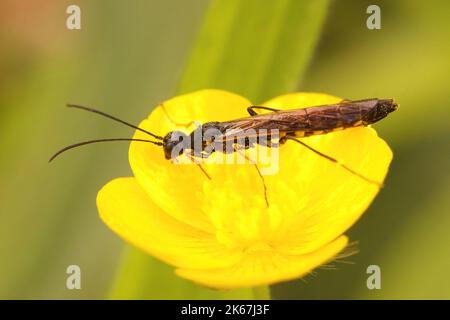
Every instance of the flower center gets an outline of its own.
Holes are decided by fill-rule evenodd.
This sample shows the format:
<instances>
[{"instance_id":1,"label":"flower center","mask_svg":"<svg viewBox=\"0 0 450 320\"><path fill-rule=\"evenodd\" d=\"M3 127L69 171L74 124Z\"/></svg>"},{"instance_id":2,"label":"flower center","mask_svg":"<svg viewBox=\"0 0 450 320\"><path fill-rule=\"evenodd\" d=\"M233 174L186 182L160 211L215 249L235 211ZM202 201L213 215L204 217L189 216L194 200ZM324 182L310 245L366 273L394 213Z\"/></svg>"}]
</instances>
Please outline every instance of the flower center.
<instances>
[{"instance_id":1,"label":"flower center","mask_svg":"<svg viewBox=\"0 0 450 320\"><path fill-rule=\"evenodd\" d=\"M261 199L261 204L257 206L240 206L230 210L229 203L226 211L222 211L224 207L218 206L214 208L210 211L210 216L214 226L216 227L216 236L219 242L229 248L237 248L248 252L259 251L267 251L272 250L272 244L276 237L282 234L283 220L278 210L265 207L264 199Z\"/></svg>"},{"instance_id":2,"label":"flower center","mask_svg":"<svg viewBox=\"0 0 450 320\"><path fill-rule=\"evenodd\" d=\"M215 229L217 240L228 248L249 251L266 251L275 249L286 237L293 221L297 221L304 204L299 203L297 196L291 195L295 190L284 182L280 181L275 184L268 184L270 194L269 199L273 199L268 208L264 196L264 190L256 171L253 166L236 166L230 168L235 175L233 180L225 170L221 177L213 172L214 180L203 185L203 212L207 213ZM285 196L281 196L283 201L278 200L277 191ZM241 185L236 186L235 180L237 175ZM235 192L238 187L240 192Z\"/></svg>"}]
</instances>

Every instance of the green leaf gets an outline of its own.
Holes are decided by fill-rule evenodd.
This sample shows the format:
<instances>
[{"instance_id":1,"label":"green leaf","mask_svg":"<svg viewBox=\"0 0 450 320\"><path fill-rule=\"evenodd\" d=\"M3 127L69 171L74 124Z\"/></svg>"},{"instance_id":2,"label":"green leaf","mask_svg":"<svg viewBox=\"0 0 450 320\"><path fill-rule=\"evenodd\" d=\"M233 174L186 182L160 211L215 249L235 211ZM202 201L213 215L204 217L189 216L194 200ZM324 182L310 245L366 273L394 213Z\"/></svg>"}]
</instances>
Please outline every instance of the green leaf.
<instances>
[{"instance_id":1,"label":"green leaf","mask_svg":"<svg viewBox=\"0 0 450 320\"><path fill-rule=\"evenodd\" d=\"M225 1L213 1L200 32L179 87L181 93L207 88L220 88L239 93L254 101L259 102L296 89L298 82L310 59L317 41L325 16L329 0L283 0L269 1L249 0L245 1L237 0L227 0Z\"/></svg>"},{"instance_id":2,"label":"green leaf","mask_svg":"<svg viewBox=\"0 0 450 320\"><path fill-rule=\"evenodd\" d=\"M278 95L294 91L309 61L321 30L329 0L274 0L270 1L250 0L217 0L212 2L208 10L179 85L178 94L206 88L219 88L239 93L255 102L260 102ZM124 258L111 294L111 298L158 299L168 298L173 299L207 299L248 299L252 298L263 299L270 297L267 287L226 291L215 291L200 287L176 277L173 272L173 268L157 261L145 254L133 249Z\"/></svg>"}]
</instances>

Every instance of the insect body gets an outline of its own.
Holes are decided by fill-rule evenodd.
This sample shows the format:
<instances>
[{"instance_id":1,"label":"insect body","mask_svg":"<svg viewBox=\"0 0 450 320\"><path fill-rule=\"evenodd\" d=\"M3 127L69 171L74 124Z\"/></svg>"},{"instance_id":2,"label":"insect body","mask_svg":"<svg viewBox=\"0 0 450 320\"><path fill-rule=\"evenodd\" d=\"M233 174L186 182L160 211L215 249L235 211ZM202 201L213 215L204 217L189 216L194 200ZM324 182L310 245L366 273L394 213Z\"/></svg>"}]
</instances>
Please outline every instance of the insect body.
<instances>
[{"instance_id":1,"label":"insect body","mask_svg":"<svg viewBox=\"0 0 450 320\"><path fill-rule=\"evenodd\" d=\"M189 134L179 131L171 131L163 137L150 132L101 111L77 105L68 105L68 106L96 113L123 124L141 131L157 140L121 138L89 140L65 147L51 157L50 161L60 154L70 149L83 145L100 142L115 141L138 141L151 143L162 147L166 159L173 159L185 153L195 163L194 158L206 158L216 151L218 146L233 145L233 148L220 148L225 152L234 152L253 147L255 143L264 144L269 147L279 146L290 140L297 142L320 156L340 166L349 172L369 182L381 187L381 183L371 180L348 167L339 161L311 147L301 140L302 137L324 134L339 130L372 124L384 118L390 113L397 109L397 104L391 99L379 99L375 98L355 101L344 100L340 103L289 110L279 110L263 106L251 106L246 109L251 116L223 122L208 122L200 125ZM274 144L269 139L260 140L257 133L262 131L266 134L275 129L278 133L278 143ZM255 131L256 139L250 140L248 134L249 129ZM270 113L258 114L255 109L271 111ZM164 105L161 105L169 120L173 121L165 110ZM210 178L204 169L197 163L208 178ZM258 168L255 164L263 182L265 182ZM266 201L268 205L265 184L264 184ZM214 134L207 134L213 129Z\"/></svg>"},{"instance_id":2,"label":"insect body","mask_svg":"<svg viewBox=\"0 0 450 320\"><path fill-rule=\"evenodd\" d=\"M211 154L207 150L209 145L213 142L225 143L230 141L237 144L239 149L253 147L246 141L239 140L240 137L248 137L248 128L256 131L263 130L267 131L276 129L279 133L280 143L282 144L291 139L317 135L359 126L366 126L374 123L382 119L397 108L397 104L391 99L368 99L356 101L344 101L334 104L289 110L279 110L262 106L252 106L247 108L250 117L223 122L208 122L198 127L188 136L180 131L169 132L162 140L166 159L173 158L172 148L176 147L183 152L195 145L200 145L201 149L194 150L193 155L197 157L207 157ZM212 128L216 129L217 134L205 140L206 131ZM265 109L273 112L264 114L257 114L253 109ZM200 137L201 141L197 141Z\"/></svg>"}]
</instances>

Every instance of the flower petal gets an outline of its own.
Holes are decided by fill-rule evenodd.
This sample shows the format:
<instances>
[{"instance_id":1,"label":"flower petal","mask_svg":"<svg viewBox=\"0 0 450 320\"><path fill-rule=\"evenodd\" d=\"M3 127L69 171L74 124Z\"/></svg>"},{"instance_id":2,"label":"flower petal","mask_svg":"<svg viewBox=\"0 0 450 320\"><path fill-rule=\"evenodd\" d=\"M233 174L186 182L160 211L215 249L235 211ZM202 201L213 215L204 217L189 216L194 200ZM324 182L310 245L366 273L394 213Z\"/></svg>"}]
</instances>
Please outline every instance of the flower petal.
<instances>
[{"instance_id":1,"label":"flower petal","mask_svg":"<svg viewBox=\"0 0 450 320\"><path fill-rule=\"evenodd\" d=\"M281 252L294 255L309 253L320 248L346 231L363 213L379 191L377 187L372 185L293 141L289 141L279 148L279 171L276 175L264 177L270 206L266 209L262 182L253 165L202 165L214 179L208 180L198 167L191 165L175 165L164 159L161 152L152 145L132 142L130 149L130 161L134 174L153 201L171 216L187 224L216 235L220 242L231 248L239 247L243 248L264 242ZM373 180L383 181L393 154L384 141L378 137L373 129L361 127L302 139L306 143L326 154L336 158L349 167ZM192 119L209 120L227 120L243 116L250 102L234 94L216 90L205 90L174 98L164 103L170 117L178 122L187 122ZM263 104L278 109L291 109L339 102L340 98L322 94L301 93L282 96ZM176 128L168 119L161 108L157 108L140 126L158 134ZM143 133L137 132L134 138L146 138Z\"/></svg>"},{"instance_id":2,"label":"flower petal","mask_svg":"<svg viewBox=\"0 0 450 320\"><path fill-rule=\"evenodd\" d=\"M234 288L264 285L290 280L302 277L313 269L330 260L346 246L348 240L344 235L312 253L303 255L285 255L270 251L250 253L246 255L244 259L234 266L230 268L222 268L207 270L183 269L177 269L176 272L179 276L209 287L229 289Z\"/></svg>"},{"instance_id":3,"label":"flower petal","mask_svg":"<svg viewBox=\"0 0 450 320\"><path fill-rule=\"evenodd\" d=\"M134 175L153 201L166 212L182 222L208 232L214 232L214 228L204 206L205 195L203 191L204 186L211 183L200 169L194 165L176 165L165 159L162 150L153 145L147 143L133 142L130 146L129 156L130 162ZM251 104L248 100L238 95L220 90L203 90L188 94L179 96L164 102L164 106L171 119L179 123L187 123L194 120L198 120L203 123L209 121L222 121L245 116L246 108ZM159 105L150 115L149 118L141 123L140 127L152 132L163 135L173 130L179 130L190 131L185 128L174 125ZM148 139L147 135L137 130L133 138Z\"/></svg>"},{"instance_id":4,"label":"flower petal","mask_svg":"<svg viewBox=\"0 0 450 320\"><path fill-rule=\"evenodd\" d=\"M226 267L234 264L241 256L240 252L229 250L218 243L214 235L192 227L173 218L162 212L160 208L155 205L140 186L135 178L118 178L105 185L98 193L97 204L101 218L110 228L126 240L167 263L184 268L213 268Z\"/></svg>"},{"instance_id":5,"label":"flower petal","mask_svg":"<svg viewBox=\"0 0 450 320\"><path fill-rule=\"evenodd\" d=\"M311 252L331 241L346 231L365 211L379 191L378 187L352 174L336 164L316 154L294 141L289 141L280 148L280 167L278 175L265 177L273 204L283 204L279 211L284 213L285 219L284 227L278 230L280 235L275 237L273 244L278 250L292 254L302 254ZM316 136L301 138L303 142L325 154L337 159L355 171L375 181L383 182L392 158L392 153L385 141L378 137L374 129L367 127L358 127ZM264 104L273 108L286 109L300 108L339 102L340 98L323 94L299 93L278 97Z\"/></svg>"}]
</instances>

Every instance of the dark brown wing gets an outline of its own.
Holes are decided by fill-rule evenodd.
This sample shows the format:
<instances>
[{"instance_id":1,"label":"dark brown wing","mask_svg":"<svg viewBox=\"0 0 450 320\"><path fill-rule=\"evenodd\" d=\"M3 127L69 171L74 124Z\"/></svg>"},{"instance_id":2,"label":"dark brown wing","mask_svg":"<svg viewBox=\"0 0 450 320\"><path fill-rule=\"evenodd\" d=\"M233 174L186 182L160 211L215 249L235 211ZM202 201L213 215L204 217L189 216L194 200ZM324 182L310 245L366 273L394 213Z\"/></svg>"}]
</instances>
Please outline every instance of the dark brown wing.
<instances>
[{"instance_id":1,"label":"dark brown wing","mask_svg":"<svg viewBox=\"0 0 450 320\"><path fill-rule=\"evenodd\" d=\"M305 109L296 109L294 110L290 110L274 112L238 119L221 123L221 127L225 130L245 130L250 129L259 130L264 129L268 130L273 129L277 129L281 131L291 131L295 128L299 130L307 129L307 117Z\"/></svg>"},{"instance_id":2,"label":"dark brown wing","mask_svg":"<svg viewBox=\"0 0 450 320\"><path fill-rule=\"evenodd\" d=\"M248 136L248 130L251 129L257 132L264 129L268 131L274 129L278 129L281 136L286 133L301 132L308 133L305 135L330 132L336 129L342 129L365 124L364 122L365 114L374 108L378 104L379 99L368 99L357 101L345 101L335 104L316 106L299 109L286 110L262 114L230 121L217 123L222 133L221 140L226 140L230 137Z\"/></svg>"},{"instance_id":3,"label":"dark brown wing","mask_svg":"<svg viewBox=\"0 0 450 320\"><path fill-rule=\"evenodd\" d=\"M273 112L234 120L225 122L218 123L216 127L220 128L223 135L216 137L216 141L226 141L232 139L243 137L249 137L256 136L261 133L261 130L266 130L267 133L274 129L278 130L281 136L285 133L290 132L303 130L307 129L306 114L303 108L293 110Z\"/></svg>"}]
</instances>

